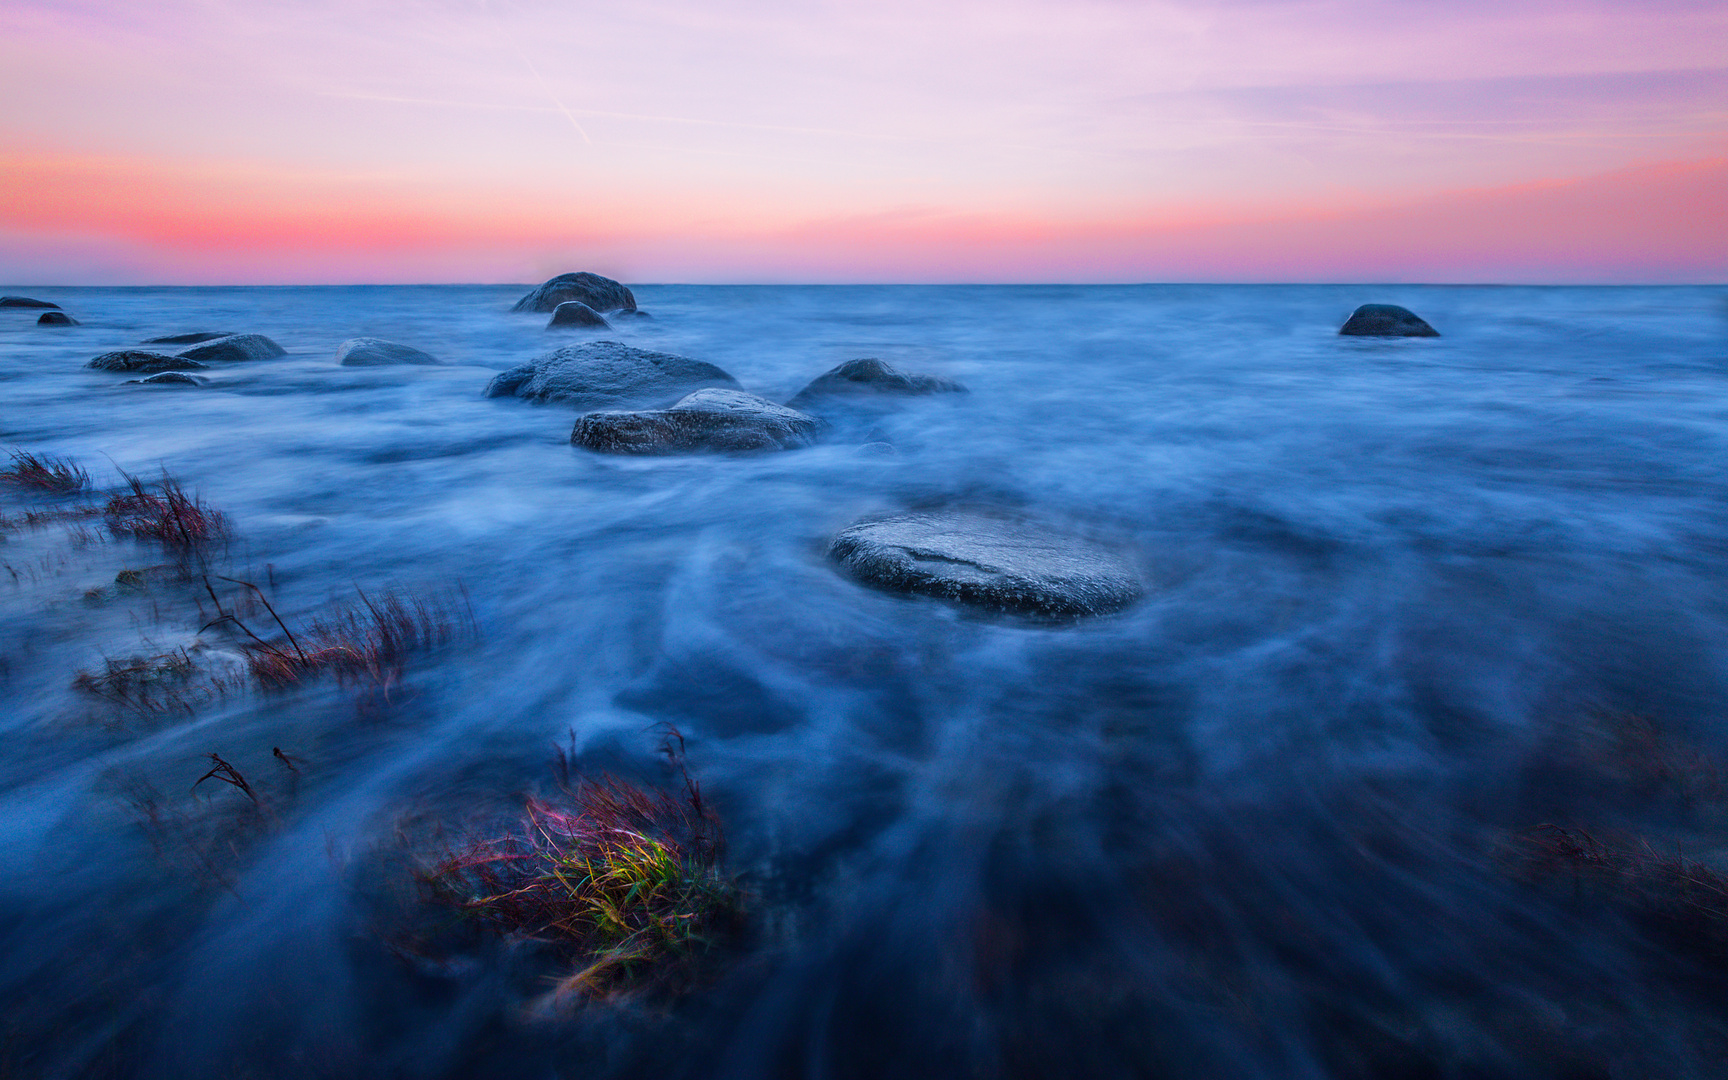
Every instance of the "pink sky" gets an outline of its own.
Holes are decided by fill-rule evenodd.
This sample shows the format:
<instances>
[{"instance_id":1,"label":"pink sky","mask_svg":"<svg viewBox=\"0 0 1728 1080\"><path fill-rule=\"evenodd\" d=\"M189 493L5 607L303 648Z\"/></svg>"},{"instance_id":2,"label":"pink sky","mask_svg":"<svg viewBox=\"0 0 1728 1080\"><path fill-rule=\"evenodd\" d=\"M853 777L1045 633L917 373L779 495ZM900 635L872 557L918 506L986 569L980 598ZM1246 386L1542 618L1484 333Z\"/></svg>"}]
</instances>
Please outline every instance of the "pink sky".
<instances>
[{"instance_id":1,"label":"pink sky","mask_svg":"<svg viewBox=\"0 0 1728 1080\"><path fill-rule=\"evenodd\" d=\"M1370 0L1018 0L855 3L657 0L613 7L544 0L285 1L173 0L149 5L11 0L0 11L0 87L12 104L0 124L0 280L16 284L527 281L582 267L633 281L1728 281L1728 8L1719 3L1377 2Z\"/></svg>"}]
</instances>

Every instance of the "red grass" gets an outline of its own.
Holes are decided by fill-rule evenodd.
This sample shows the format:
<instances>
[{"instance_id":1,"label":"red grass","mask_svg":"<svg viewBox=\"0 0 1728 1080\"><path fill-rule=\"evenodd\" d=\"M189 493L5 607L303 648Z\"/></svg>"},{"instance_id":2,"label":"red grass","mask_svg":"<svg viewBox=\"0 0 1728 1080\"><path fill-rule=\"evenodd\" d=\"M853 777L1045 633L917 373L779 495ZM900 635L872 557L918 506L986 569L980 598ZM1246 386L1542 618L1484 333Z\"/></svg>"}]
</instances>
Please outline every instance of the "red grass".
<instances>
[{"instance_id":1,"label":"red grass","mask_svg":"<svg viewBox=\"0 0 1728 1080\"><path fill-rule=\"evenodd\" d=\"M72 460L40 456L12 449L8 453L13 463L11 467L0 471L0 482L41 491L65 494L78 492L90 484L87 472Z\"/></svg>"},{"instance_id":2,"label":"red grass","mask_svg":"<svg viewBox=\"0 0 1728 1080\"><path fill-rule=\"evenodd\" d=\"M472 615L462 617L451 599L389 590L375 596L357 589L357 599L334 608L327 616L313 621L294 633L250 582L236 582L251 588L281 629L283 636L271 642L258 636L232 615L223 616L253 640L247 648L247 661L253 675L265 686L286 688L320 672L367 679L386 686L395 682L410 655L452 641L460 629L472 630Z\"/></svg>"},{"instance_id":3,"label":"red grass","mask_svg":"<svg viewBox=\"0 0 1728 1080\"><path fill-rule=\"evenodd\" d=\"M160 492L149 492L139 477L122 473L130 490L110 497L104 511L111 531L118 535L158 541L184 554L200 551L215 542L227 539L232 534L228 517L193 495L188 495L176 480L164 472Z\"/></svg>"}]
</instances>

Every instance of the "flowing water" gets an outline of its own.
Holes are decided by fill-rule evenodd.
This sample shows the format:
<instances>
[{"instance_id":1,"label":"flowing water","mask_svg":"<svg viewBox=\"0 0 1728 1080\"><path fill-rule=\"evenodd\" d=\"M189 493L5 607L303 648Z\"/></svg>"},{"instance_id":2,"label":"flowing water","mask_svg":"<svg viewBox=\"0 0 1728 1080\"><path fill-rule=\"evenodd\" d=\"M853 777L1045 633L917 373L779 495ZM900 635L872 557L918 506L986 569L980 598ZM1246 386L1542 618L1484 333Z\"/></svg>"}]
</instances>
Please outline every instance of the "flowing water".
<instances>
[{"instance_id":1,"label":"flowing water","mask_svg":"<svg viewBox=\"0 0 1728 1080\"><path fill-rule=\"evenodd\" d=\"M1711 288L1243 287L638 287L643 319L600 336L709 361L776 401L835 364L863 355L963 382L970 394L920 398L810 449L754 456L612 457L570 447L573 410L481 396L490 375L570 341L509 310L521 287L6 289L60 302L82 326L38 329L34 312L0 311L0 445L78 460L102 492L168 474L232 520L234 539L196 566L106 529L100 516L28 524L21 515L103 500L0 491L0 1013L0 1076L1000 1077L1710 1077L1728 1060L1728 923L1677 919L1596 877L1531 870L1550 825L1707 872L1728 867L1728 289ZM726 868L749 894L747 926L684 997L542 1005L556 963L530 944L489 939L434 963L402 945L416 911L411 837L461 832L555 791L558 745L576 773L676 786L656 747L669 723L727 833ZM1022 621L872 590L835 572L826 542L859 517L940 502L1015 508L1111 540L1141 568L1146 596L1121 614L1069 623ZM200 578L257 633L275 625L232 579L251 581L290 626L357 595L420 595L457 610L449 640L391 672L264 690L227 668L242 643ZM203 329L266 333L288 356L213 369L204 388L135 386L83 362L153 335ZM74 688L77 673L182 647L211 671L147 708ZM1404 303L1441 330L1437 339L1344 339L1334 330L1362 302ZM365 334L432 352L440 367L339 367L336 345ZM251 782L260 804L206 774L213 752Z\"/></svg>"}]
</instances>

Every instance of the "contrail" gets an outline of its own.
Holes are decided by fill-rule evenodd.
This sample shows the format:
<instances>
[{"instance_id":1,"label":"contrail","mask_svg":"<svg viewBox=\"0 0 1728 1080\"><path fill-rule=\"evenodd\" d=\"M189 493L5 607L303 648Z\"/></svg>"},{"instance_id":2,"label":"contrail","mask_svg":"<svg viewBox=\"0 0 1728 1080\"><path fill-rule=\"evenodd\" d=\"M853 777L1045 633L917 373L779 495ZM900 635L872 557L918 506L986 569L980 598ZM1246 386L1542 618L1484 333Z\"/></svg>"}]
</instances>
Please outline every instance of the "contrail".
<instances>
[{"instance_id":1,"label":"contrail","mask_svg":"<svg viewBox=\"0 0 1728 1080\"><path fill-rule=\"evenodd\" d=\"M502 28L498 27L498 33L510 47L533 75L543 91L576 130L585 144L592 145L592 140L572 112L556 94L526 54ZM486 0L480 0L479 6L493 16Z\"/></svg>"}]
</instances>

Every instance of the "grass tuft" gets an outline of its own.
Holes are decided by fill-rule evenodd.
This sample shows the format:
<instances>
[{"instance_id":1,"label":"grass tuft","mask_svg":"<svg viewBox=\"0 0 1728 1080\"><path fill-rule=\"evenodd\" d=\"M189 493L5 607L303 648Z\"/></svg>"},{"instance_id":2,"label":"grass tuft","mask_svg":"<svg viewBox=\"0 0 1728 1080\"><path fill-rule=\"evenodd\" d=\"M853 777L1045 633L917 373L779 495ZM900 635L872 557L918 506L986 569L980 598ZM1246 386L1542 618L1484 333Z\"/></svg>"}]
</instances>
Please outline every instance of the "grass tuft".
<instances>
[{"instance_id":1,"label":"grass tuft","mask_svg":"<svg viewBox=\"0 0 1728 1080\"><path fill-rule=\"evenodd\" d=\"M233 614L225 614L218 621L231 622L252 640L247 647L248 666L257 681L275 689L292 686L311 676L328 672L341 677L357 677L388 687L396 681L409 655L452 641L460 629L471 629L473 617L457 615L457 605L444 598L393 590L374 595L356 589L356 598L293 632L253 583L234 581L253 590L283 634L272 641L255 634Z\"/></svg>"},{"instance_id":2,"label":"grass tuft","mask_svg":"<svg viewBox=\"0 0 1728 1080\"><path fill-rule=\"evenodd\" d=\"M60 494L74 493L89 487L90 479L86 471L70 459L41 456L17 450L7 451L12 461L11 466L0 471L0 483Z\"/></svg>"},{"instance_id":3,"label":"grass tuft","mask_svg":"<svg viewBox=\"0 0 1728 1080\"><path fill-rule=\"evenodd\" d=\"M116 535L157 541L184 555L201 552L213 544L231 537L231 526L227 515L211 507L197 496L187 494L178 481L164 471L159 491L150 491L140 477L122 472L128 489L110 497L104 511L110 530Z\"/></svg>"}]
</instances>

